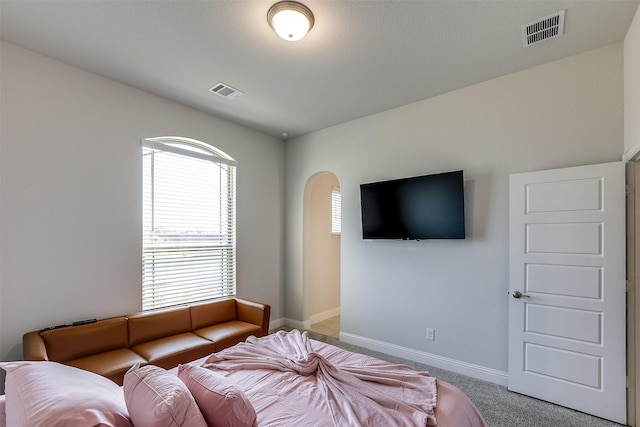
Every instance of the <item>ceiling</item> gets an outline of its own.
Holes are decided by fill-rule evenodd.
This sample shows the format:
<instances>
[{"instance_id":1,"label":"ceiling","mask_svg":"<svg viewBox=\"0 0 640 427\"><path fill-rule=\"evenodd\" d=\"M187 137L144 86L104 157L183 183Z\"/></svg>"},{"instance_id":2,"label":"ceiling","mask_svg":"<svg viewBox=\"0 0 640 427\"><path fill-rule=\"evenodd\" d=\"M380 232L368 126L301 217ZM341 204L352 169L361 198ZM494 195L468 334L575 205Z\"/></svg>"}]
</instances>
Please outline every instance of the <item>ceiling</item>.
<instances>
[{"instance_id":1,"label":"ceiling","mask_svg":"<svg viewBox=\"0 0 640 427\"><path fill-rule=\"evenodd\" d=\"M0 38L12 43L106 77L216 115L283 139L291 138L521 70L623 40L638 6L639 0L509 1L362 0L354 1L302 0L315 15L315 26L303 41L289 43L277 37L266 21L267 10L276 0L161 1L73 0L0 0ZM564 35L526 48L522 43L521 26L566 8ZM207 90L220 81L246 93L232 102Z\"/></svg>"}]
</instances>

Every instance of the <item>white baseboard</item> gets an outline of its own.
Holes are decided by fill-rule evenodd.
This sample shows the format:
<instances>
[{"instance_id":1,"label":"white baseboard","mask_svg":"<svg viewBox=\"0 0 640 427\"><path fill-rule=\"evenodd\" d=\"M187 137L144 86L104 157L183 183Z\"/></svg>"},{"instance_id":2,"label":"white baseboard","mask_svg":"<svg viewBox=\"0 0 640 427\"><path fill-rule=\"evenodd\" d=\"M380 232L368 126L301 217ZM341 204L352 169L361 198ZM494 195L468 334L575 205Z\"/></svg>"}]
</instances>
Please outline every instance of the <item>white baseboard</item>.
<instances>
[{"instance_id":1,"label":"white baseboard","mask_svg":"<svg viewBox=\"0 0 640 427\"><path fill-rule=\"evenodd\" d=\"M456 360L408 348L347 333L340 332L339 340L372 350L421 363L470 377L486 381L507 387L507 382L508 376L507 372L497 370Z\"/></svg>"},{"instance_id":2,"label":"white baseboard","mask_svg":"<svg viewBox=\"0 0 640 427\"><path fill-rule=\"evenodd\" d=\"M287 324L283 318L278 318L280 319L270 319L269 326L269 332L271 333L277 329Z\"/></svg>"},{"instance_id":3,"label":"white baseboard","mask_svg":"<svg viewBox=\"0 0 640 427\"><path fill-rule=\"evenodd\" d=\"M331 318L340 315L340 307L338 307L324 312L313 315L311 315L309 319L309 323L312 324L320 322Z\"/></svg>"},{"instance_id":4,"label":"white baseboard","mask_svg":"<svg viewBox=\"0 0 640 427\"><path fill-rule=\"evenodd\" d=\"M508 375L507 372L497 370L465 362L388 343L344 332L340 332L339 339L344 342L372 350L421 363L478 379L504 386L507 386ZM270 320L270 332L285 325L296 329L302 330L309 329L310 325L310 321L301 321L288 318Z\"/></svg>"}]
</instances>

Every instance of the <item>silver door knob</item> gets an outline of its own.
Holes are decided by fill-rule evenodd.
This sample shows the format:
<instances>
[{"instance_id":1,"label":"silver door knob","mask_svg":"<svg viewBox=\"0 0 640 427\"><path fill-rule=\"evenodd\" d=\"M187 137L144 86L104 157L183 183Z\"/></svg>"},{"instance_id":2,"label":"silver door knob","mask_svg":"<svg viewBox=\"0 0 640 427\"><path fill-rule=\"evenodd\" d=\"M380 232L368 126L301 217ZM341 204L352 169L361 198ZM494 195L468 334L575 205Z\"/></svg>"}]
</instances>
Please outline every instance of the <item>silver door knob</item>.
<instances>
[{"instance_id":1,"label":"silver door knob","mask_svg":"<svg viewBox=\"0 0 640 427\"><path fill-rule=\"evenodd\" d=\"M522 297L529 298L530 298L530 296L522 293L520 291L516 291L511 295L515 298L518 299Z\"/></svg>"}]
</instances>

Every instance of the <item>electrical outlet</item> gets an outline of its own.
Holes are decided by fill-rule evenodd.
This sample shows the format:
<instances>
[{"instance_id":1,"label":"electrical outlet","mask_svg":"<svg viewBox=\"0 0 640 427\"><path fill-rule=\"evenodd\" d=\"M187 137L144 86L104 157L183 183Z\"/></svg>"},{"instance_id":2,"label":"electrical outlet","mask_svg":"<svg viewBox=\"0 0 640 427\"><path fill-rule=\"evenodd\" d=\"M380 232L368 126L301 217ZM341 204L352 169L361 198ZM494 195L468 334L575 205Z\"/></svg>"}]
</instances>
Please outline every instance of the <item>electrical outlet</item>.
<instances>
[{"instance_id":1,"label":"electrical outlet","mask_svg":"<svg viewBox=\"0 0 640 427\"><path fill-rule=\"evenodd\" d=\"M435 329L431 328L427 328L426 333L426 339L431 341L435 341Z\"/></svg>"}]
</instances>

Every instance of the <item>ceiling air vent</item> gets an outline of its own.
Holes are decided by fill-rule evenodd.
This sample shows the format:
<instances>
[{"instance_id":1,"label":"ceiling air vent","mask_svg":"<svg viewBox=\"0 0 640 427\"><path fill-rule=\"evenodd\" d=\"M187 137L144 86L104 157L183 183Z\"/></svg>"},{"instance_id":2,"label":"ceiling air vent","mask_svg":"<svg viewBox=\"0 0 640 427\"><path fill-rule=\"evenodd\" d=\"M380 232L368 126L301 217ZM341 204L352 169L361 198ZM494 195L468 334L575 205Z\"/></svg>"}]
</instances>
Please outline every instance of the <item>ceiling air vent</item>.
<instances>
[{"instance_id":1,"label":"ceiling air vent","mask_svg":"<svg viewBox=\"0 0 640 427\"><path fill-rule=\"evenodd\" d=\"M522 26L523 43L525 47L533 45L545 40L563 35L565 10L563 10L554 14L537 20L528 24Z\"/></svg>"},{"instance_id":2,"label":"ceiling air vent","mask_svg":"<svg viewBox=\"0 0 640 427\"><path fill-rule=\"evenodd\" d=\"M244 92L238 90L221 82L215 85L208 90L229 100L234 100L240 96L244 94Z\"/></svg>"}]
</instances>

